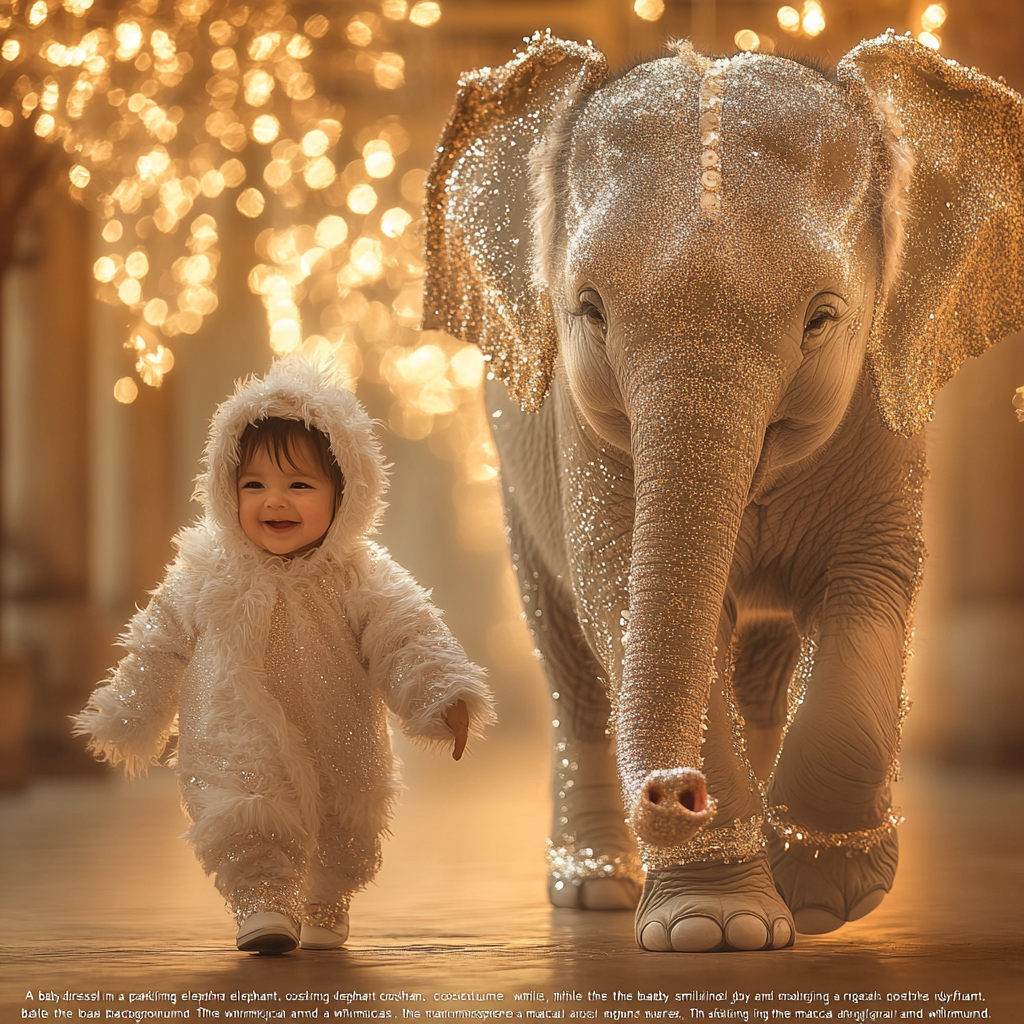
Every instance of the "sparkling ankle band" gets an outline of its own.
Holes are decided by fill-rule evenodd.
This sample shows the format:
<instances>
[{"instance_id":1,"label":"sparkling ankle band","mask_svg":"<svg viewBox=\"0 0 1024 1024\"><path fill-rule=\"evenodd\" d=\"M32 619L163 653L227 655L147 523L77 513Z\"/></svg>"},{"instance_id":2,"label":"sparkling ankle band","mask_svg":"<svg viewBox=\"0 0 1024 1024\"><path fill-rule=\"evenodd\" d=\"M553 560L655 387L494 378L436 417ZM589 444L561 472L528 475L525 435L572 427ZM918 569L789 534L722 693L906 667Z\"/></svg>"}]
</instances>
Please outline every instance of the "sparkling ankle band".
<instances>
[{"instance_id":1,"label":"sparkling ankle band","mask_svg":"<svg viewBox=\"0 0 1024 1024\"><path fill-rule=\"evenodd\" d=\"M579 885L586 881L601 879L626 879L643 884L643 871L638 857L631 853L616 855L605 854L595 857L592 848L572 850L566 847L555 847L549 838L547 852L549 874L556 884L560 882L564 885Z\"/></svg>"},{"instance_id":2,"label":"sparkling ankle band","mask_svg":"<svg viewBox=\"0 0 1024 1024\"><path fill-rule=\"evenodd\" d=\"M688 843L674 847L656 847L643 842L639 844L645 870L655 870L685 864L714 863L743 863L761 854L765 846L762 828L763 820L761 815L753 815L747 819L738 818L724 825L703 829Z\"/></svg>"},{"instance_id":3,"label":"sparkling ankle band","mask_svg":"<svg viewBox=\"0 0 1024 1024\"><path fill-rule=\"evenodd\" d=\"M844 848L849 856L870 851L905 820L897 808L891 808L886 812L880 825L872 829L844 832L827 832L810 829L795 824L785 818L789 810L784 804L769 808L767 820L787 850L792 845L802 845L815 849L816 854L824 849Z\"/></svg>"}]
</instances>

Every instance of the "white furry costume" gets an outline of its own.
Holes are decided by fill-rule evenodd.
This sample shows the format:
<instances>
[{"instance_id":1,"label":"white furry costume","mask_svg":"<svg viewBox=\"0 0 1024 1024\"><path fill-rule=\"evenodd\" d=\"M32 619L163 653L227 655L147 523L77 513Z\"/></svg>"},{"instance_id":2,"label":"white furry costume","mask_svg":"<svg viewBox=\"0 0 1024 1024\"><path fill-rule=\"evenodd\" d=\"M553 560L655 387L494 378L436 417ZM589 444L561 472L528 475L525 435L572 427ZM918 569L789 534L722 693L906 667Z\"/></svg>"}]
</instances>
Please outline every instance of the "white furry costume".
<instances>
[{"instance_id":1,"label":"white furry costume","mask_svg":"<svg viewBox=\"0 0 1024 1024\"><path fill-rule=\"evenodd\" d=\"M352 893L371 880L380 865L380 843L399 784L386 724L386 708L400 718L406 734L429 742L453 739L443 714L450 703L465 699L475 734L494 717L482 670L467 660L420 586L382 550L367 539L381 513L386 479L381 454L365 410L328 373L300 359L278 361L264 379L245 380L215 414L196 495L206 510L201 520L175 537L178 554L146 609L133 616L122 642L129 652L75 720L75 732L91 735L90 750L134 774L157 762L171 733L179 732L176 768L190 827L186 835L239 920L256 911L280 911L300 921L331 927ZM344 478L343 500L321 545L292 559L269 554L248 539L239 524L236 483L239 438L249 424L265 417L295 418L325 433Z\"/></svg>"}]
</instances>

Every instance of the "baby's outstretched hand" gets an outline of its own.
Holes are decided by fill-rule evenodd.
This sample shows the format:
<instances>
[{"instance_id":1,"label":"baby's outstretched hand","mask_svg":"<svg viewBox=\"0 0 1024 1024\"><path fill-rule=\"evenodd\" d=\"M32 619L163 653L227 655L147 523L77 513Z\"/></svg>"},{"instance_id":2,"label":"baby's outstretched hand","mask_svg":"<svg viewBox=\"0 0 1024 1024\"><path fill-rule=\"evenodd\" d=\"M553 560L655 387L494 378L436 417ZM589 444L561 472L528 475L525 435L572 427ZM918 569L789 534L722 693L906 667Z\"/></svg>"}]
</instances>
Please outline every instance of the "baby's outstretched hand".
<instances>
[{"instance_id":1,"label":"baby's outstretched hand","mask_svg":"<svg viewBox=\"0 0 1024 1024\"><path fill-rule=\"evenodd\" d=\"M467 744L469 728L469 714L466 702L461 698L446 708L445 716L447 723L453 732L455 741L453 753L453 759L460 760Z\"/></svg>"}]
</instances>

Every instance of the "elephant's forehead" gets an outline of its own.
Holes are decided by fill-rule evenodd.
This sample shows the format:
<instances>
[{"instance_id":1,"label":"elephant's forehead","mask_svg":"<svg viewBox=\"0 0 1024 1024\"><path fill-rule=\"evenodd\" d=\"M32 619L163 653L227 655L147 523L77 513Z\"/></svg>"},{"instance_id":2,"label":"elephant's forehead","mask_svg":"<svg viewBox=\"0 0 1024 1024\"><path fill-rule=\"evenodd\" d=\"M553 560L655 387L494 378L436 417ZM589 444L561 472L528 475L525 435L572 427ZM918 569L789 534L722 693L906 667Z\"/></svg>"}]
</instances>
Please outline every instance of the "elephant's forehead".
<instances>
[{"instance_id":1,"label":"elephant's forehead","mask_svg":"<svg viewBox=\"0 0 1024 1024\"><path fill-rule=\"evenodd\" d=\"M575 126L569 156L567 226L575 253L583 260L600 255L618 267L627 259L634 273L647 266L654 275L667 265L691 265L697 251L725 260L723 271L750 277L761 267L777 282L779 264L843 263L864 224L864 197L870 182L870 132L840 89L813 70L787 60L752 54L717 63L690 54L644 64L594 96Z\"/></svg>"}]
</instances>

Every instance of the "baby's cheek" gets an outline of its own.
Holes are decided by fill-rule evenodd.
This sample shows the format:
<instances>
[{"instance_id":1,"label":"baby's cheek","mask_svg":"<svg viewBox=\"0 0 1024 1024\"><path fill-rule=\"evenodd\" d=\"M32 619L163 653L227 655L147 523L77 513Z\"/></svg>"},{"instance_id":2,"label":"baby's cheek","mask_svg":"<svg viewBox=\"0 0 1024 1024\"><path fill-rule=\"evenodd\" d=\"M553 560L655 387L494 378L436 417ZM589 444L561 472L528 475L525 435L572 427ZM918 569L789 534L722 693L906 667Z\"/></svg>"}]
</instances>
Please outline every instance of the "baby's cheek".
<instances>
[{"instance_id":1,"label":"baby's cheek","mask_svg":"<svg viewBox=\"0 0 1024 1024\"><path fill-rule=\"evenodd\" d=\"M251 507L252 502L247 500L246 492L240 491L238 497L238 518L240 526L247 537L251 540L258 543L258 538L254 535L255 527L254 523L255 517L255 513Z\"/></svg>"}]
</instances>

